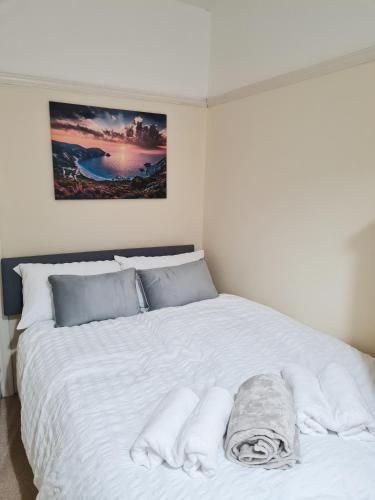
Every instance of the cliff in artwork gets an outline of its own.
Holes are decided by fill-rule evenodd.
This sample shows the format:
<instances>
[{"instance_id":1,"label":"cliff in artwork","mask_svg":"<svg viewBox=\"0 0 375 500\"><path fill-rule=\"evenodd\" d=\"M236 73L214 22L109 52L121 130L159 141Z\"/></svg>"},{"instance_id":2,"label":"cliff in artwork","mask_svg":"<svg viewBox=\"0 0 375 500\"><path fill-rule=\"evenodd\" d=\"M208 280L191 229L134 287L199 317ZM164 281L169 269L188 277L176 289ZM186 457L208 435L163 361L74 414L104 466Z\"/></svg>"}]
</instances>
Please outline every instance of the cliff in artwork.
<instances>
[{"instance_id":1,"label":"cliff in artwork","mask_svg":"<svg viewBox=\"0 0 375 500\"><path fill-rule=\"evenodd\" d=\"M119 176L112 179L101 179L86 173L85 169L80 167L80 161L103 157L110 155L99 148L84 148L80 145L52 141L55 194L56 199L113 199L158 198L166 198L166 160L165 156L155 164L146 163L140 170L139 174L123 178Z\"/></svg>"}]
</instances>

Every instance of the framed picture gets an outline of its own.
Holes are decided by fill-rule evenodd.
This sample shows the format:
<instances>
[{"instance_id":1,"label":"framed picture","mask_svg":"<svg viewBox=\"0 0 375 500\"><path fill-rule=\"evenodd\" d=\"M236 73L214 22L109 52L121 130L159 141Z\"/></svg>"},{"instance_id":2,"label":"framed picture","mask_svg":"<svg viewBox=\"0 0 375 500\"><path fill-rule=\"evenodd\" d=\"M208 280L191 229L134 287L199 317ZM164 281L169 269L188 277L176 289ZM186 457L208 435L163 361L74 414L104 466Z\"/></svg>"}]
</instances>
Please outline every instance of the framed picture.
<instances>
[{"instance_id":1,"label":"framed picture","mask_svg":"<svg viewBox=\"0 0 375 500\"><path fill-rule=\"evenodd\" d=\"M55 199L109 199L166 198L167 182L167 119L165 114L159 114L56 102L49 102Z\"/></svg>"}]
</instances>

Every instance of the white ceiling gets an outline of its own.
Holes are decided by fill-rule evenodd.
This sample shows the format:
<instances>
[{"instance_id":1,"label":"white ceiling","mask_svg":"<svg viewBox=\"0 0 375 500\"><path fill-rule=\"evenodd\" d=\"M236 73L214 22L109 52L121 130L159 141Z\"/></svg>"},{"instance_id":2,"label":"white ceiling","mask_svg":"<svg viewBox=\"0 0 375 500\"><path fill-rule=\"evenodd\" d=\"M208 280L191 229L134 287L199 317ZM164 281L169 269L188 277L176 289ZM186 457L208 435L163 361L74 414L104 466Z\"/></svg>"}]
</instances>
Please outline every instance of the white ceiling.
<instances>
[{"instance_id":1,"label":"white ceiling","mask_svg":"<svg viewBox=\"0 0 375 500\"><path fill-rule=\"evenodd\" d=\"M217 4L219 0L179 0L181 1L188 4L195 6L208 11L211 11L215 5L216 4Z\"/></svg>"},{"instance_id":2,"label":"white ceiling","mask_svg":"<svg viewBox=\"0 0 375 500\"><path fill-rule=\"evenodd\" d=\"M375 46L375 0L218 0L210 15L210 55L209 96L216 96L252 84L294 71L311 66Z\"/></svg>"},{"instance_id":3,"label":"white ceiling","mask_svg":"<svg viewBox=\"0 0 375 500\"><path fill-rule=\"evenodd\" d=\"M208 84L209 30L209 14L204 10L197 8L189 8L181 3L169 0L84 0L63 2L58 0L14 0L8 1L0 0L0 72L64 80L73 80L79 83L90 82L97 85L136 90L140 92L198 98L207 98ZM63 25L65 30L56 30L57 25ZM99 31L102 36L96 37L91 34ZM90 14L90 23L86 23L88 11ZM138 37L140 26L142 26L142 36ZM189 32L194 32L194 36L185 36ZM124 18L128 27L124 31Z\"/></svg>"},{"instance_id":4,"label":"white ceiling","mask_svg":"<svg viewBox=\"0 0 375 500\"><path fill-rule=\"evenodd\" d=\"M141 92L203 99L218 96L246 86L375 46L375 0L136 0L81 0L77 2L61 2L57 0L0 0L0 77L2 72L64 80L70 78L77 82L127 89L135 89ZM56 20L69 28L56 34ZM89 28L85 21L88 9L91 14ZM93 30L100 31L102 37L91 37ZM139 38L139 26L143 26L143 36ZM122 28L124 18L128 26L125 32ZM194 37L186 36L193 31ZM91 41L82 44L82 39Z\"/></svg>"}]
</instances>

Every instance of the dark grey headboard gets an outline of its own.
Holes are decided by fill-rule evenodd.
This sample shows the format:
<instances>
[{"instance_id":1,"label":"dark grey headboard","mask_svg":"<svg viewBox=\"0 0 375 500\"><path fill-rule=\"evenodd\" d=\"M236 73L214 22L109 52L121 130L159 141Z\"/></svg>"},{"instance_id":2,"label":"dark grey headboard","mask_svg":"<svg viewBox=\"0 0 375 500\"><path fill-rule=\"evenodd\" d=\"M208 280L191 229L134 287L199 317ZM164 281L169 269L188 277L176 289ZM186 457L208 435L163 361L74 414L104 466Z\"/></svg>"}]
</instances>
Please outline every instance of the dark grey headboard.
<instances>
[{"instance_id":1,"label":"dark grey headboard","mask_svg":"<svg viewBox=\"0 0 375 500\"><path fill-rule=\"evenodd\" d=\"M4 258L1 261L2 285L3 293L3 312L5 316L13 316L21 313L22 309L22 279L14 272L13 268L21 263L48 263L52 264L85 261L108 260L112 260L115 255L130 257L133 256L153 256L172 255L194 251L194 245L181 245L177 246L151 247L142 248L123 249L69 253L26 257Z\"/></svg>"}]
</instances>

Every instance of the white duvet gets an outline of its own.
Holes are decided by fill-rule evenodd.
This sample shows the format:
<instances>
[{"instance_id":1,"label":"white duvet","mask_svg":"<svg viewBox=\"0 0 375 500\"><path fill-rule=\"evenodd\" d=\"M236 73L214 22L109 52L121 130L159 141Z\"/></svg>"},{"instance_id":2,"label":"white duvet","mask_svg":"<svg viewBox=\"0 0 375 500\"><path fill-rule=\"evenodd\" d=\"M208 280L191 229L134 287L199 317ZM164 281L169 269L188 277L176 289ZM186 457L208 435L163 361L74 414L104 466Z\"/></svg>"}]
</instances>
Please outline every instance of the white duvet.
<instances>
[{"instance_id":1,"label":"white duvet","mask_svg":"<svg viewBox=\"0 0 375 500\"><path fill-rule=\"evenodd\" d=\"M312 330L271 309L235 296L222 295L217 298L177 308L170 308L135 316L75 327L54 329L51 322L44 322L30 328L21 336L18 353L18 383L22 406L22 435L28 457L33 469L40 499L98 500L137 499L155 500L206 499L303 500L375 499L375 444L353 440L344 440L332 435L318 437L301 435L301 449L302 463L287 471L249 469L227 461L222 451L219 457L217 475L211 479L191 479L181 471L162 466L151 471L134 465L129 456L129 449L162 396L176 386L191 386L198 394L214 384L228 388L233 395L241 383L251 375L267 372L278 372L288 362L298 362L317 372L331 360L343 364L354 376L374 415L375 361L336 339Z\"/></svg>"}]
</instances>

